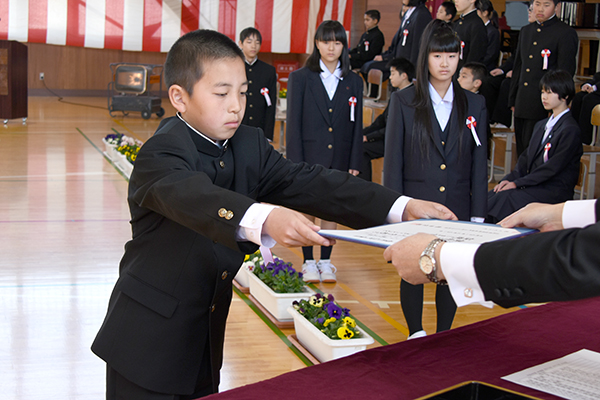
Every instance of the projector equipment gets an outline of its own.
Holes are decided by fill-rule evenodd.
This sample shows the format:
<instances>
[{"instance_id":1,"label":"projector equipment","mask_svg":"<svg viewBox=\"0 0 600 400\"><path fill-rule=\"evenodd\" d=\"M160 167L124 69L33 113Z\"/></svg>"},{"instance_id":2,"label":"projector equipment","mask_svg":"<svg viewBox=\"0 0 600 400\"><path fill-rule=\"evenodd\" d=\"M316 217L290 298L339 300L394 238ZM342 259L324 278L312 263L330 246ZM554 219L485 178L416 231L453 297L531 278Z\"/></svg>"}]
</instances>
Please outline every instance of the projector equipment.
<instances>
[{"instance_id":1,"label":"projector equipment","mask_svg":"<svg viewBox=\"0 0 600 400\"><path fill-rule=\"evenodd\" d=\"M163 66L159 64L141 64L119 63L111 63L110 68L112 73L113 81L108 84L108 106L109 114L113 117L112 111L121 111L126 116L128 111L136 111L141 112L142 119L149 119L154 112L160 118L165 114L165 110L161 107L162 87L162 78ZM154 91L152 96L149 88L158 83L158 92Z\"/></svg>"}]
</instances>

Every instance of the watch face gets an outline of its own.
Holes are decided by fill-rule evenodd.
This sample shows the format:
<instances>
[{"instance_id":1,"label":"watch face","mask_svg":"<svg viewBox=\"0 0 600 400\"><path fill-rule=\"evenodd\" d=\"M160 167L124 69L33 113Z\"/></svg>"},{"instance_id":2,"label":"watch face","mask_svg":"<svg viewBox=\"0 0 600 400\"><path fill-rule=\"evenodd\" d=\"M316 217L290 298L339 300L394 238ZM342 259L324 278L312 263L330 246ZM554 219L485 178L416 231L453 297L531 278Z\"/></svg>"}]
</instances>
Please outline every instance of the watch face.
<instances>
[{"instance_id":1,"label":"watch face","mask_svg":"<svg viewBox=\"0 0 600 400\"><path fill-rule=\"evenodd\" d=\"M425 255L424 255L420 257L419 261L419 265L422 272L427 275L431 273L433 269L433 263L430 257Z\"/></svg>"}]
</instances>

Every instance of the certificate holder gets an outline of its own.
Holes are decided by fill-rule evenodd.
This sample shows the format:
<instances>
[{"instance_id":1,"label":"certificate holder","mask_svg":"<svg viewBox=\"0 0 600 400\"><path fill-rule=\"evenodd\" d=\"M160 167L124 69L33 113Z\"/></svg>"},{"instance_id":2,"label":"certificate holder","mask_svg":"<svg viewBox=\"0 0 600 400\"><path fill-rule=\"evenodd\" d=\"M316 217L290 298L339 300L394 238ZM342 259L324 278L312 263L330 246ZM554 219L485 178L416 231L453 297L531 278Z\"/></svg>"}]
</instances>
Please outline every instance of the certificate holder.
<instances>
[{"instance_id":1,"label":"certificate holder","mask_svg":"<svg viewBox=\"0 0 600 400\"><path fill-rule=\"evenodd\" d=\"M400 240L418 233L428 233L450 242L481 244L487 242L510 239L537 232L537 230L525 228L504 228L498 225L492 224L463 221L438 220L434 219L420 219L412 221L403 222L358 230L319 230L319 234L324 237L347 241L378 247L385 248Z\"/></svg>"}]
</instances>

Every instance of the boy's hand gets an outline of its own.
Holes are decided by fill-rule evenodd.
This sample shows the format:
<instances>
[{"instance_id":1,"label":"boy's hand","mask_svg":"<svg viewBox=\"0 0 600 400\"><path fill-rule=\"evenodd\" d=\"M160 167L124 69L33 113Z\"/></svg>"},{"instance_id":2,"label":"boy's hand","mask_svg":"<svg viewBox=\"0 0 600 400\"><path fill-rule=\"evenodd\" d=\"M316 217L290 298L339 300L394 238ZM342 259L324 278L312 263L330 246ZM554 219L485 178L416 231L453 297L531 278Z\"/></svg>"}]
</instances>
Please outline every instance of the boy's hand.
<instances>
[{"instance_id":1,"label":"boy's hand","mask_svg":"<svg viewBox=\"0 0 600 400\"><path fill-rule=\"evenodd\" d=\"M311 246L317 245L328 246L335 244L335 240L328 239L321 236L317 233L321 228L310 221L300 213L286 208L279 207L272 210L263 225L263 232L269 235L278 243L286 247Z\"/></svg>"},{"instance_id":2,"label":"boy's hand","mask_svg":"<svg viewBox=\"0 0 600 400\"><path fill-rule=\"evenodd\" d=\"M558 230L563 229L562 218L564 203L554 204L531 203L510 215L498 223L500 225L505 228L520 227L524 227L533 229L537 229L542 232Z\"/></svg>"},{"instance_id":3,"label":"boy's hand","mask_svg":"<svg viewBox=\"0 0 600 400\"><path fill-rule=\"evenodd\" d=\"M504 181L499 182L493 189L494 192L498 192L507 190L516 189L516 184L513 183L515 182L512 182L504 180Z\"/></svg>"},{"instance_id":4,"label":"boy's hand","mask_svg":"<svg viewBox=\"0 0 600 400\"><path fill-rule=\"evenodd\" d=\"M454 213L444 206L438 203L416 199L412 199L407 203L402 216L402 221L408 221L418 219L433 219L454 220L458 220Z\"/></svg>"}]
</instances>

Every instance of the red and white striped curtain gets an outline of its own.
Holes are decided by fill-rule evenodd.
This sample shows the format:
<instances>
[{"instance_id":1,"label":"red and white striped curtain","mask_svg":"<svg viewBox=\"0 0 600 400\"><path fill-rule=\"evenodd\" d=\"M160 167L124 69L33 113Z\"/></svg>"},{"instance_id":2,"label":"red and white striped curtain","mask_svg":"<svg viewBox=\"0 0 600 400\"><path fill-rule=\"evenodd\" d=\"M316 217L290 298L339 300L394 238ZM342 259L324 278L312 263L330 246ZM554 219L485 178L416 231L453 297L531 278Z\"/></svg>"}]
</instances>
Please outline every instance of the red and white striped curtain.
<instances>
[{"instance_id":1,"label":"red and white striped curtain","mask_svg":"<svg viewBox=\"0 0 600 400\"><path fill-rule=\"evenodd\" d=\"M261 32L263 39L261 51L279 53L302 53L311 52L315 28L324 20L334 19L341 22L349 33L351 26L352 0L0 0L0 40L12 40L60 45L139 51L167 52L176 39L187 32L198 29L214 29L225 34L237 42L242 29L253 26Z\"/></svg>"}]
</instances>

